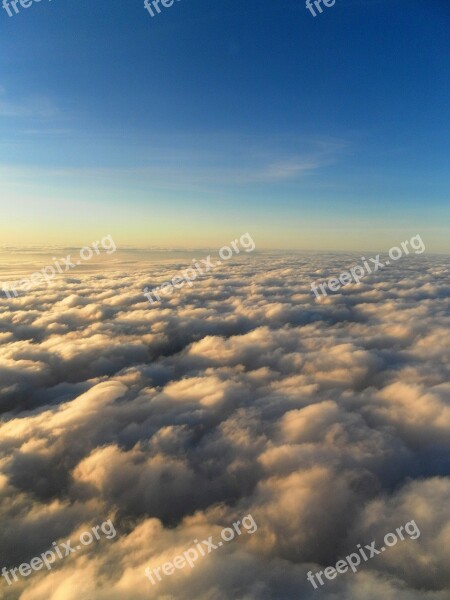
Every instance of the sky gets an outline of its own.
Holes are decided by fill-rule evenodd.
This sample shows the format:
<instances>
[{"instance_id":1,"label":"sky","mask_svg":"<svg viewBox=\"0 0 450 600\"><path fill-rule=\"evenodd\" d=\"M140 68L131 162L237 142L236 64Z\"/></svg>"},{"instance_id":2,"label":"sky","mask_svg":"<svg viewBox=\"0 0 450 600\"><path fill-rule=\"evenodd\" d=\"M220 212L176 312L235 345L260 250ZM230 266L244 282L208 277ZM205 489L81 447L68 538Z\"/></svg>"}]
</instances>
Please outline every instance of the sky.
<instances>
[{"instance_id":1,"label":"sky","mask_svg":"<svg viewBox=\"0 0 450 600\"><path fill-rule=\"evenodd\" d=\"M450 5L447 0L340 0L313 18L302 0L229 0L225 1L181 0L152 18L140 1L42 0L10 17L0 9L0 245L86 244L110 233L121 246L172 247L218 247L249 230L260 248L323 250L384 250L419 232L429 251L449 253L449 106L450 78L448 44Z\"/></svg>"}]
</instances>

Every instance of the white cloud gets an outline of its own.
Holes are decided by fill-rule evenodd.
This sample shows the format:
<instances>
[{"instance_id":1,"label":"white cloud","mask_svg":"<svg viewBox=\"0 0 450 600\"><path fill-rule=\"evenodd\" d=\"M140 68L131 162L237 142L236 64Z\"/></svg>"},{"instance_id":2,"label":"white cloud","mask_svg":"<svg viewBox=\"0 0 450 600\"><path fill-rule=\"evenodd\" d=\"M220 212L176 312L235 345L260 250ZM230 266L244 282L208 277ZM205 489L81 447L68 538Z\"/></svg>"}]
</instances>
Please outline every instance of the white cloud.
<instances>
[{"instance_id":1,"label":"white cloud","mask_svg":"<svg viewBox=\"0 0 450 600\"><path fill-rule=\"evenodd\" d=\"M118 534L60 562L51 573L41 571L10 587L0 583L5 600L69 600L81 594L94 600L159 600L310 599L313 591L305 574L335 564L359 543L366 544L414 518L423 535L399 545L353 574L328 582L316 595L326 600L447 600L449 584L445 553L449 543L448 462L450 420L448 383L450 348L443 333L448 327L448 272L442 260L411 257L357 286L348 286L325 302L316 302L309 288L312 276L319 271L324 279L336 272L341 256L286 256L262 254L243 258L152 307L141 294L144 287L157 285L174 266L129 267L129 263L114 263L95 272L60 278L13 301L0 297L0 405L4 414L0 429L0 550L5 566L13 567L48 549L54 540L64 540L112 515ZM208 556L191 571L177 573L153 588L142 572L149 563L156 566L250 512L259 530Z\"/></svg>"}]
</instances>

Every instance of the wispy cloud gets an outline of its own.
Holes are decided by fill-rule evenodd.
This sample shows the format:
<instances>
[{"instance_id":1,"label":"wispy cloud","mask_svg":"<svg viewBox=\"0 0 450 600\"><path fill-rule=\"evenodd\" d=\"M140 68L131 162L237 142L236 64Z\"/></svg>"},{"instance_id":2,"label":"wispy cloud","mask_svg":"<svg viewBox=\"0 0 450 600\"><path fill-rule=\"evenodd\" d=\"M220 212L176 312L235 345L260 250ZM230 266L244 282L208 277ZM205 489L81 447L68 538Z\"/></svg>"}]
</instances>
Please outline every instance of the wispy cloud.
<instances>
[{"instance_id":1,"label":"wispy cloud","mask_svg":"<svg viewBox=\"0 0 450 600\"><path fill-rule=\"evenodd\" d=\"M213 149L205 148L202 153L193 143L192 148L174 145L171 153L168 140L160 153L149 151L144 159L138 158L133 165L133 157L123 166L98 165L93 167L55 167L49 166L0 164L0 171L5 177L16 181L45 178L50 179L78 178L103 181L104 180L143 183L161 188L173 189L178 186L182 187L187 185L204 186L219 184L228 186L289 181L295 181L337 161L348 147L348 143L342 140L317 140L307 149L301 153L285 151L275 148L259 154L252 148L245 148L237 139L222 149L218 142ZM70 130L59 129L49 130L55 134L66 133ZM30 135L39 133L39 130L29 130ZM266 141L265 147L270 149L270 141Z\"/></svg>"},{"instance_id":2,"label":"wispy cloud","mask_svg":"<svg viewBox=\"0 0 450 600\"><path fill-rule=\"evenodd\" d=\"M40 95L33 95L26 98L12 98L7 93L5 87L0 87L0 117L7 118L42 119L51 119L60 116L60 111L52 100L47 97Z\"/></svg>"}]
</instances>

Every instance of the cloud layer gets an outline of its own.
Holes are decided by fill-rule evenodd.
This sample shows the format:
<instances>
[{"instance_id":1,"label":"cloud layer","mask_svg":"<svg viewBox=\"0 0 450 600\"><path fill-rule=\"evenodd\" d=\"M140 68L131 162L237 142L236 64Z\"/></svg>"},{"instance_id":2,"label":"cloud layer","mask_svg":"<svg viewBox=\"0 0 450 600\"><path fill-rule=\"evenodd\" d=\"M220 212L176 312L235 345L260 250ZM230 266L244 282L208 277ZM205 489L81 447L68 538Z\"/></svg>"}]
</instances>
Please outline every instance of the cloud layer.
<instances>
[{"instance_id":1,"label":"cloud layer","mask_svg":"<svg viewBox=\"0 0 450 600\"><path fill-rule=\"evenodd\" d=\"M122 265L96 272L71 274L13 300L0 298L0 450L0 566L15 567L50 548L53 542L72 538L111 517L119 534L112 540L103 539L60 561L51 572L38 571L8 587L2 579L2 597L8 600L135 600L154 598L169 600L280 600L320 598L327 600L449 600L448 550L450 546L449 469L450 423L449 344L450 273L443 257L409 257L329 297L317 301L309 289L312 280L332 277L358 262L357 256L259 254L234 261L157 304L149 305L141 292L173 277L186 264ZM194 539L205 539L251 512L259 528L253 535L243 535L197 563L194 569L184 568L153 587L144 576L145 567L158 567L192 545ZM364 564L357 574L344 574L315 591L306 579L306 572L322 570L354 551L356 544L369 544L414 518L422 535L416 540L408 539Z\"/></svg>"}]
</instances>

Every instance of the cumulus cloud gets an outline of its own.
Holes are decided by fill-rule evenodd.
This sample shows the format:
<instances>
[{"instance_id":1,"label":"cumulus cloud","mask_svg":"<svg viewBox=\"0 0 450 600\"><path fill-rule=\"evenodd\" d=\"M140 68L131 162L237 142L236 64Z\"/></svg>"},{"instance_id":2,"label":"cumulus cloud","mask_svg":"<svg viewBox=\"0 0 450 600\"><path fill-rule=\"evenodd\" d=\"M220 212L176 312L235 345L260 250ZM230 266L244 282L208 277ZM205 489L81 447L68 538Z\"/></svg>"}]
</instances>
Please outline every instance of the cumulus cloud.
<instances>
[{"instance_id":1,"label":"cumulus cloud","mask_svg":"<svg viewBox=\"0 0 450 600\"><path fill-rule=\"evenodd\" d=\"M331 277L359 261L355 255L294 255L262 253L240 257L155 304L149 304L141 292L173 277L185 263L146 262L141 256L131 271L130 259L55 280L14 299L0 298L0 472L1 566L13 568L111 517L118 532L114 539L101 539L56 563L51 571L41 570L10 585L0 581L5 600L137 600L151 598L169 600L273 600L320 597L326 600L448 600L450 584L447 565L450 541L449 476L450 405L448 328L450 276L441 257L405 257L395 265L318 301L310 290L311 280ZM182 569L154 586L144 576L145 567L159 567L200 540L212 536L249 513L259 526L253 535L243 535L198 562L194 569ZM414 519L422 534L416 540L408 539L364 564L356 574L346 573L314 591L305 575L332 566L362 544L368 544Z\"/></svg>"}]
</instances>

